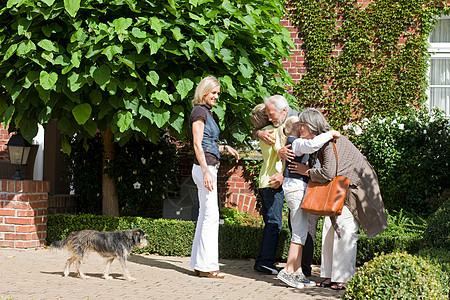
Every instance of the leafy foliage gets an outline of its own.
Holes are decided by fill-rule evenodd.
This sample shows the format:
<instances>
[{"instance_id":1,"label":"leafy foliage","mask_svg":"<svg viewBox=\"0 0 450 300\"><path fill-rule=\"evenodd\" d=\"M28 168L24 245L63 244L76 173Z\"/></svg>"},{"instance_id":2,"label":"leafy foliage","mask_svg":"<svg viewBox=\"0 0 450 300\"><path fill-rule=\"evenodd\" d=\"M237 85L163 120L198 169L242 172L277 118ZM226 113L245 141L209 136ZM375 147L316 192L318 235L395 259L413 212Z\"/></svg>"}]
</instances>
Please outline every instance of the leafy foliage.
<instances>
[{"instance_id":1,"label":"leafy foliage","mask_svg":"<svg viewBox=\"0 0 450 300\"><path fill-rule=\"evenodd\" d=\"M160 131L167 128L180 137L184 137L188 131L187 118L189 114L195 86L205 75L212 74L220 79L222 91L221 100L215 108L222 130L227 129L225 139L242 143L251 133L248 115L254 105L268 94L283 93L285 85L291 83L289 74L282 69L282 58L287 58L292 44L288 30L279 24L285 11L284 2L277 0L266 1L192 0L159 1L115 0L9 0L0 10L0 91L0 120L14 128L19 127L26 140L31 140L37 133L37 123L45 124L52 119L58 119L58 128L70 138L77 132L79 138L94 137L97 129L104 130L110 126L117 142L126 143L134 133L156 143L160 136ZM62 150L70 152L69 143L65 140Z\"/></svg>"},{"instance_id":2,"label":"leafy foliage","mask_svg":"<svg viewBox=\"0 0 450 300\"><path fill-rule=\"evenodd\" d=\"M358 269L357 273L349 280L343 299L443 299L447 299L449 290L448 277L439 267L432 264L424 258L414 256L404 253L394 253L392 254L378 256Z\"/></svg>"},{"instance_id":3,"label":"leafy foliage","mask_svg":"<svg viewBox=\"0 0 450 300\"><path fill-rule=\"evenodd\" d=\"M450 8L440 1L426 0L376 0L366 5L354 0L290 0L291 18L298 29L303 43L302 48L305 52L307 71L294 88L294 95L298 98L300 107L322 107L332 127L339 128L350 122L375 115L384 117L391 116L395 113L402 114L408 110L406 104L422 105L426 100L428 61L429 57L427 40L435 22L433 17L450 12Z\"/></svg>"},{"instance_id":4,"label":"leafy foliage","mask_svg":"<svg viewBox=\"0 0 450 300\"><path fill-rule=\"evenodd\" d=\"M424 110L411 109L402 116L394 116L383 118L373 117L348 126L348 134L352 136L352 140L367 158L376 171L380 184L380 188L386 207L390 209L410 211L414 211L426 217L440 206L428 200L432 197L437 197L446 189L450 188L450 174L449 170L450 154L450 122L442 112L435 111L430 115Z\"/></svg>"},{"instance_id":5,"label":"leafy foliage","mask_svg":"<svg viewBox=\"0 0 450 300\"><path fill-rule=\"evenodd\" d=\"M432 247L438 249L442 249L450 251L450 198L447 198L446 202L432 215L430 217L429 224L424 234L424 241L428 247Z\"/></svg>"},{"instance_id":6,"label":"leafy foliage","mask_svg":"<svg viewBox=\"0 0 450 300\"><path fill-rule=\"evenodd\" d=\"M148 141L131 139L125 146L116 145L115 157L104 171L116 181L118 194L120 215L131 216L151 217L156 218L162 217L163 203L173 176L177 173L178 160L175 144L170 141L169 137L166 135L156 144ZM70 142L73 150L70 155L66 156L66 161L69 171L68 180L76 192L79 212L101 214L102 198L102 148L100 138L88 139L89 146L86 150L82 143L75 138Z\"/></svg>"}]
</instances>

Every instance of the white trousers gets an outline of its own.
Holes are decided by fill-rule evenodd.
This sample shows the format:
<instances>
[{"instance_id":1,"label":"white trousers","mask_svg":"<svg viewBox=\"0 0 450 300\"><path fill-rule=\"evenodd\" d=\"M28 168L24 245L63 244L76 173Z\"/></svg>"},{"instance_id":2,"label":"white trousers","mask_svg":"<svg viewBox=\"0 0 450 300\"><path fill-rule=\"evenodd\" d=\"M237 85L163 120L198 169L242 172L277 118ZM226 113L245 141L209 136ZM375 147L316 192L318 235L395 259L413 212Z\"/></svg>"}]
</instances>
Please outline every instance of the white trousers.
<instances>
[{"instance_id":1,"label":"white trousers","mask_svg":"<svg viewBox=\"0 0 450 300\"><path fill-rule=\"evenodd\" d=\"M356 264L357 245L359 224L354 218L352 214L345 205L341 215L336 218L336 222L340 229L341 238L338 237L332 225L330 218L326 216L323 227L321 265L321 277L326 278L331 278L331 282L340 282L345 283L355 274Z\"/></svg>"},{"instance_id":2,"label":"white trousers","mask_svg":"<svg viewBox=\"0 0 450 300\"><path fill-rule=\"evenodd\" d=\"M217 187L217 168L214 166L208 166L210 172L213 178L213 183L214 189L210 191L204 187L203 178L203 173L200 166L194 164L192 170L192 176L198 190L199 206L199 214L192 248L191 257L190 268L200 271L206 272L219 270L218 257L219 256L218 249L219 213Z\"/></svg>"}]
</instances>

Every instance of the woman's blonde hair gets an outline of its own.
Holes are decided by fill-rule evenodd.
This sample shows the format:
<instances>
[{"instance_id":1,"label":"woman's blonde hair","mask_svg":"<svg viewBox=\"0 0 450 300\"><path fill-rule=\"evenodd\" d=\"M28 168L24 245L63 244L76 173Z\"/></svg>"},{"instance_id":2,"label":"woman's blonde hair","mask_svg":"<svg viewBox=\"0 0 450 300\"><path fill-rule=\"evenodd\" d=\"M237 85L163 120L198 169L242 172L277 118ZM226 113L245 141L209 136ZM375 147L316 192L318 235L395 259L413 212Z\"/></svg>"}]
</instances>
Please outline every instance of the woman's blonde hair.
<instances>
[{"instance_id":1,"label":"woman's blonde hair","mask_svg":"<svg viewBox=\"0 0 450 300\"><path fill-rule=\"evenodd\" d=\"M292 116L288 118L287 118L283 124L278 128L278 134L280 138L281 142L280 144L283 145L287 142L287 137L291 136L295 136L298 137L299 135L299 117L297 116Z\"/></svg>"},{"instance_id":2,"label":"woman's blonde hair","mask_svg":"<svg viewBox=\"0 0 450 300\"><path fill-rule=\"evenodd\" d=\"M212 91L215 87L220 86L220 84L217 78L213 76L210 76L203 78L196 88L194 98L192 101L192 106L201 105L205 104L204 97L206 95Z\"/></svg>"},{"instance_id":3,"label":"woman's blonde hair","mask_svg":"<svg viewBox=\"0 0 450 300\"><path fill-rule=\"evenodd\" d=\"M251 121L253 125L254 125L256 130L258 130L270 124L270 122L266 114L265 113L265 104L262 103L255 106L252 111L251 116Z\"/></svg>"}]
</instances>

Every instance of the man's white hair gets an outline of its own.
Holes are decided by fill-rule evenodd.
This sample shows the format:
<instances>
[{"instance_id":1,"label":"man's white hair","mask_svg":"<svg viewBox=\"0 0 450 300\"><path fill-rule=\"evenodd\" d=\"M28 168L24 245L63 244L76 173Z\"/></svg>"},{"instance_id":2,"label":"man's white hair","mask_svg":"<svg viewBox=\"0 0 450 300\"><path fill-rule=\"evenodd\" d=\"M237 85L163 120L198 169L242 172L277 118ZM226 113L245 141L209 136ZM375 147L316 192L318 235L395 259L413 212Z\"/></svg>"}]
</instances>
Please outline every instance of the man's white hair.
<instances>
[{"instance_id":1,"label":"man's white hair","mask_svg":"<svg viewBox=\"0 0 450 300\"><path fill-rule=\"evenodd\" d=\"M264 104L266 105L269 103L273 104L277 111L281 113L283 110L289 106L288 102L284 96L280 95L274 95L264 100Z\"/></svg>"}]
</instances>

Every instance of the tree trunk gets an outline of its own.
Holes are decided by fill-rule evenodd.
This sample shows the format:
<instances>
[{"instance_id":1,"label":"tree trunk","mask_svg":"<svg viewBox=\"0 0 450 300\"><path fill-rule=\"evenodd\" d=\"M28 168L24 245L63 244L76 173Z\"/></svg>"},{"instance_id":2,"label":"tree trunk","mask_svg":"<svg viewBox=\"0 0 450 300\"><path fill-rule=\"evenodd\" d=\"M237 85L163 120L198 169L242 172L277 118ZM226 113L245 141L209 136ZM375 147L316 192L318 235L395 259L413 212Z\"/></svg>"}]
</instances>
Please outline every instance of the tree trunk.
<instances>
[{"instance_id":1,"label":"tree trunk","mask_svg":"<svg viewBox=\"0 0 450 300\"><path fill-rule=\"evenodd\" d=\"M104 215L119 216L119 209L117 188L114 179L104 172L108 165L109 161L113 160L115 155L113 138L113 134L110 128L105 131L101 131L101 136L104 150L103 155L103 162L102 169L103 167L102 182L102 214Z\"/></svg>"}]
</instances>

